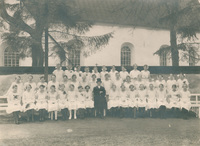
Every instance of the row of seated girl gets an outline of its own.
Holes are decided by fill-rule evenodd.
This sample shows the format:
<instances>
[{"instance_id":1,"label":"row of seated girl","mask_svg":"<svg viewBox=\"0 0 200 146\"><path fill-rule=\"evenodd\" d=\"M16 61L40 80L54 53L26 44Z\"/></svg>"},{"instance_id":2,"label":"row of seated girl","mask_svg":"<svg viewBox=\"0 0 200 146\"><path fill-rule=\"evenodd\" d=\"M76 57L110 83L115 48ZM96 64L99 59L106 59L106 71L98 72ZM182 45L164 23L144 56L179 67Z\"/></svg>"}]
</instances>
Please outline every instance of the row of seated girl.
<instances>
[{"instance_id":1,"label":"row of seated girl","mask_svg":"<svg viewBox=\"0 0 200 146\"><path fill-rule=\"evenodd\" d=\"M51 119L53 119L53 112L55 115L55 120L57 120L57 111L61 110L64 119L67 119L67 110L69 110L69 119L73 118L72 117L72 109L74 114L74 118L76 119L76 110L78 109L80 117L84 117L85 110L82 109L87 109L86 113L91 115L94 111L93 99L92 90L95 85L87 84L73 84L73 82L68 83L60 82L57 88L56 80L56 76L52 74L52 80L48 84L44 81L44 77L41 77L41 81L37 85L33 81L33 77L31 74L29 77L29 81L23 84L21 82L21 76L16 77L16 81L12 83L10 90L7 95L9 104L7 112L9 113L13 113L16 123L18 122L19 111L23 111L27 113L27 119L29 120L31 115L33 116L33 110L39 110L40 120L44 120L45 110L51 113L50 114ZM126 81L121 83L118 90L118 84L115 82L110 82L110 85L106 87L104 82L103 85L106 89L107 95L107 105L110 115L120 116L122 117L127 114L136 118L137 116L144 117L145 111L149 110L151 117L155 113L155 109L159 109L160 115L165 118L165 108L171 109L173 110L172 114L177 114L178 109L183 109L184 115L187 115L187 113L190 108L190 93L188 90L188 83L184 81L181 87L183 88L178 88L177 83L172 84L171 88L167 86L161 82L157 86L155 82L148 82L148 84L144 84L144 81L137 85L133 82ZM105 73L105 81L108 75ZM131 77L127 76L128 80Z\"/></svg>"}]
</instances>

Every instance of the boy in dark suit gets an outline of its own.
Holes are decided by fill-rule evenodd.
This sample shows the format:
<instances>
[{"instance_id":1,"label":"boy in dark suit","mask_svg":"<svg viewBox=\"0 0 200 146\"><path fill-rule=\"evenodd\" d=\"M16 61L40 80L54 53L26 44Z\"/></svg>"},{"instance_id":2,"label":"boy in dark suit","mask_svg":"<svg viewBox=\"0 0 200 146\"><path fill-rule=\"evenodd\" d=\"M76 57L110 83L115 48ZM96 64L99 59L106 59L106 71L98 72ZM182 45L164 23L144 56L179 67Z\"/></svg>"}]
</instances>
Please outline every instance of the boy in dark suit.
<instances>
[{"instance_id":1,"label":"boy in dark suit","mask_svg":"<svg viewBox=\"0 0 200 146\"><path fill-rule=\"evenodd\" d=\"M104 109L106 109L106 104L107 106L106 102L106 98L105 95L106 97L106 92L104 87L102 86L101 85L102 82L100 78L98 78L97 81L97 85L98 86L94 87L93 91L94 99L94 107L96 111L97 116L100 116L102 119L104 116Z\"/></svg>"}]
</instances>

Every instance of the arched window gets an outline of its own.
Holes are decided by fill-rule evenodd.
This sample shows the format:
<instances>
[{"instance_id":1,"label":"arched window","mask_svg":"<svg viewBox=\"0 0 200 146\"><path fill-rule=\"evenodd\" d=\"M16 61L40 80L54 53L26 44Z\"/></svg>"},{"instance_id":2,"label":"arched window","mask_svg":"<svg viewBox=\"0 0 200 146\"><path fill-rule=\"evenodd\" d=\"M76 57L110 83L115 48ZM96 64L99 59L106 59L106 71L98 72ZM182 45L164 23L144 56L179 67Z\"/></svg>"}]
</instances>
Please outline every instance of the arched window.
<instances>
[{"instance_id":1,"label":"arched window","mask_svg":"<svg viewBox=\"0 0 200 146\"><path fill-rule=\"evenodd\" d=\"M6 48L4 52L4 66L9 66L7 67L11 66L14 67L15 66L19 66L19 53L17 51L13 51L10 49Z\"/></svg>"},{"instance_id":2,"label":"arched window","mask_svg":"<svg viewBox=\"0 0 200 146\"><path fill-rule=\"evenodd\" d=\"M121 66L131 66L131 57L133 45L130 43L124 43L121 48Z\"/></svg>"},{"instance_id":3,"label":"arched window","mask_svg":"<svg viewBox=\"0 0 200 146\"><path fill-rule=\"evenodd\" d=\"M70 49L69 54L68 60L68 64L71 64L73 66L78 66L76 65L80 66L80 53L81 53L80 49Z\"/></svg>"}]
</instances>

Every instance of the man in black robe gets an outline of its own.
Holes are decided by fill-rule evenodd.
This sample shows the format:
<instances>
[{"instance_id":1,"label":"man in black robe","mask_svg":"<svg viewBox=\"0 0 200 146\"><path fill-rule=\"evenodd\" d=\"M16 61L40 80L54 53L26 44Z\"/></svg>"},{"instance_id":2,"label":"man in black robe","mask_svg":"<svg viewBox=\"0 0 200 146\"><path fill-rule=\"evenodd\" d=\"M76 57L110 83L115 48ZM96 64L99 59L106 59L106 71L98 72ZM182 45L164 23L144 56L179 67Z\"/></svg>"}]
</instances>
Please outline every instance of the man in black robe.
<instances>
[{"instance_id":1,"label":"man in black robe","mask_svg":"<svg viewBox=\"0 0 200 146\"><path fill-rule=\"evenodd\" d=\"M106 109L106 104L107 106L106 102L106 98L105 95L106 97L106 92L104 87L102 86L101 85L102 82L100 78L98 78L97 81L97 85L98 86L94 87L93 91L94 99L94 107L96 111L96 115L101 117L102 119L104 116L104 109Z\"/></svg>"}]
</instances>

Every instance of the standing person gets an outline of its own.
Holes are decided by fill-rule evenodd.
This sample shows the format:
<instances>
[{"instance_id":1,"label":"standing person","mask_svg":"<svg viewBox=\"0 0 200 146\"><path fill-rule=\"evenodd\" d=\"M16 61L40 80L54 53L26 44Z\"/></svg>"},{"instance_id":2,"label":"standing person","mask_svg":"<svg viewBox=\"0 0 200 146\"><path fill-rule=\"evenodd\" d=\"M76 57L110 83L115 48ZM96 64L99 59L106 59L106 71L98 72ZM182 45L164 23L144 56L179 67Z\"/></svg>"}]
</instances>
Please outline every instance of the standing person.
<instances>
[{"instance_id":1,"label":"standing person","mask_svg":"<svg viewBox=\"0 0 200 146\"><path fill-rule=\"evenodd\" d=\"M95 66L92 71L92 74L95 74L97 78L100 78L101 77L99 71L98 73L98 69L97 66Z\"/></svg>"},{"instance_id":2,"label":"standing person","mask_svg":"<svg viewBox=\"0 0 200 146\"><path fill-rule=\"evenodd\" d=\"M59 110L61 110L61 112L63 120L67 120L68 114L68 105L67 94L65 90L65 85L64 84L60 84L59 87L59 91L58 92L59 96L58 103Z\"/></svg>"},{"instance_id":3,"label":"standing person","mask_svg":"<svg viewBox=\"0 0 200 146\"><path fill-rule=\"evenodd\" d=\"M189 87L189 83L188 80L184 77L186 76L182 74L178 74L180 75L176 75L178 76L177 83L177 88L180 92L182 90L183 84L187 84Z\"/></svg>"},{"instance_id":4,"label":"standing person","mask_svg":"<svg viewBox=\"0 0 200 146\"><path fill-rule=\"evenodd\" d=\"M184 119L188 119L189 113L190 107L191 109L190 95L190 91L188 91L188 85L187 84L183 84L182 90L180 91L181 97L180 101L182 112L182 116Z\"/></svg>"},{"instance_id":5,"label":"standing person","mask_svg":"<svg viewBox=\"0 0 200 146\"><path fill-rule=\"evenodd\" d=\"M48 112L50 112L50 114L51 120L55 119L57 121L58 104L58 100L59 96L56 90L56 89L55 85L51 85L50 88L50 90L48 94Z\"/></svg>"},{"instance_id":6,"label":"standing person","mask_svg":"<svg viewBox=\"0 0 200 146\"><path fill-rule=\"evenodd\" d=\"M60 86L62 83L65 87L65 89L63 89L67 92L69 89L70 81L68 79L67 75L64 75L63 78L63 82L60 83Z\"/></svg>"},{"instance_id":7,"label":"standing person","mask_svg":"<svg viewBox=\"0 0 200 146\"><path fill-rule=\"evenodd\" d=\"M82 76L83 72L81 71L81 67L80 66L76 66L74 73L77 77L77 80L80 81L81 81Z\"/></svg>"},{"instance_id":8,"label":"standing person","mask_svg":"<svg viewBox=\"0 0 200 146\"><path fill-rule=\"evenodd\" d=\"M114 81L116 77L116 73L119 71L116 71L116 69L114 65L113 64L112 68L109 73L111 81Z\"/></svg>"},{"instance_id":9,"label":"standing person","mask_svg":"<svg viewBox=\"0 0 200 146\"><path fill-rule=\"evenodd\" d=\"M45 119L45 115L47 108L47 100L48 96L47 95L47 90L46 92L45 87L44 85L40 85L39 88L39 90L36 94L36 110L39 111L39 115L40 121L44 121Z\"/></svg>"},{"instance_id":10,"label":"standing person","mask_svg":"<svg viewBox=\"0 0 200 146\"><path fill-rule=\"evenodd\" d=\"M85 87L85 94L84 92L85 98L85 105L87 113L87 117L92 117L94 114L94 104L92 91L90 90L90 86L88 85L86 86Z\"/></svg>"},{"instance_id":11,"label":"standing person","mask_svg":"<svg viewBox=\"0 0 200 146\"><path fill-rule=\"evenodd\" d=\"M105 89L107 94L108 94L112 84L112 82L109 77L110 77L108 73L106 75L105 73L105 78L102 83L102 85Z\"/></svg>"},{"instance_id":12,"label":"standing person","mask_svg":"<svg viewBox=\"0 0 200 146\"><path fill-rule=\"evenodd\" d=\"M24 90L23 83L21 81L21 76L16 76L15 79L14 83L13 81L10 87L7 92L8 93L12 92L13 90L13 86L16 85L17 85L17 91L21 96Z\"/></svg>"},{"instance_id":13,"label":"standing person","mask_svg":"<svg viewBox=\"0 0 200 146\"><path fill-rule=\"evenodd\" d=\"M89 83L91 89L93 89L96 85L96 75L94 74L92 74L92 78Z\"/></svg>"},{"instance_id":14,"label":"standing person","mask_svg":"<svg viewBox=\"0 0 200 146\"><path fill-rule=\"evenodd\" d=\"M107 69L105 65L102 66L102 71L100 73L101 80L104 81L105 77L105 74L108 74Z\"/></svg>"},{"instance_id":15,"label":"standing person","mask_svg":"<svg viewBox=\"0 0 200 146\"><path fill-rule=\"evenodd\" d=\"M112 81L112 83L116 85L117 91L119 91L121 86L123 82L122 78L120 77L120 73L118 72L116 72L115 77Z\"/></svg>"},{"instance_id":16,"label":"standing person","mask_svg":"<svg viewBox=\"0 0 200 146\"><path fill-rule=\"evenodd\" d=\"M159 89L159 85L162 84L163 84L164 88L166 87L166 82L163 77L162 75L158 75L157 79L155 83L156 84L156 88Z\"/></svg>"},{"instance_id":17,"label":"standing person","mask_svg":"<svg viewBox=\"0 0 200 146\"><path fill-rule=\"evenodd\" d=\"M77 103L76 101L77 107L77 112L78 118L83 119L85 118L85 97L84 93L86 92L83 91L83 87L81 86L78 87L77 98Z\"/></svg>"},{"instance_id":18,"label":"standing person","mask_svg":"<svg viewBox=\"0 0 200 146\"><path fill-rule=\"evenodd\" d=\"M136 81L138 77L141 73L137 68L137 64L134 64L133 67L133 69L130 73L131 78Z\"/></svg>"},{"instance_id":19,"label":"standing person","mask_svg":"<svg viewBox=\"0 0 200 146\"><path fill-rule=\"evenodd\" d=\"M138 102L138 94L136 90L135 89L134 85L131 84L129 87L129 90L128 95L130 99L130 103L129 104L130 106L128 107L131 107L133 111L133 118L136 119L137 117Z\"/></svg>"},{"instance_id":20,"label":"standing person","mask_svg":"<svg viewBox=\"0 0 200 146\"><path fill-rule=\"evenodd\" d=\"M145 82L147 82L150 76L150 73L148 69L149 68L148 65L144 65L143 69L145 69L141 71L142 80Z\"/></svg>"},{"instance_id":21,"label":"standing person","mask_svg":"<svg viewBox=\"0 0 200 146\"><path fill-rule=\"evenodd\" d=\"M33 82L33 75L29 75L28 78L28 82L24 83L24 86L26 89L27 85L31 85L31 89L34 93L36 89L36 84L37 83Z\"/></svg>"},{"instance_id":22,"label":"standing person","mask_svg":"<svg viewBox=\"0 0 200 146\"><path fill-rule=\"evenodd\" d=\"M75 86L72 84L70 84L69 87L68 95L69 107L68 105L69 113L69 120L73 119L72 118L72 111L74 111L74 119L77 119L76 113L77 109L77 102L76 104L77 100L77 95L75 90Z\"/></svg>"},{"instance_id":23,"label":"standing person","mask_svg":"<svg viewBox=\"0 0 200 146\"><path fill-rule=\"evenodd\" d=\"M145 89L144 84L140 84L139 86L138 95L138 104L140 117L144 118L145 117L145 113L146 103L147 105L146 101L147 93Z\"/></svg>"},{"instance_id":24,"label":"standing person","mask_svg":"<svg viewBox=\"0 0 200 146\"><path fill-rule=\"evenodd\" d=\"M34 91L30 89L32 89L32 86L29 84L27 84L24 92L22 98L22 100L24 112L26 112L27 118L28 123L29 122L31 117L32 121L34 121L34 114L35 104L35 100Z\"/></svg>"},{"instance_id":25,"label":"standing person","mask_svg":"<svg viewBox=\"0 0 200 146\"><path fill-rule=\"evenodd\" d=\"M83 72L82 77L85 76L87 81L89 81L91 78L91 74L88 66L87 65L84 69L84 74Z\"/></svg>"},{"instance_id":26,"label":"standing person","mask_svg":"<svg viewBox=\"0 0 200 146\"><path fill-rule=\"evenodd\" d=\"M14 120L15 124L19 124L19 114L21 110L22 112L21 100L21 96L19 92L18 91L18 87L17 85L13 85L12 88L7 94L8 107L7 107L6 111L8 114L13 113Z\"/></svg>"},{"instance_id":27,"label":"standing person","mask_svg":"<svg viewBox=\"0 0 200 146\"><path fill-rule=\"evenodd\" d=\"M62 69L61 65L59 63L58 65L57 63L56 68L53 72L54 75L55 73L55 75L57 79L56 78L57 82L61 83L59 82L62 82L64 73L64 71Z\"/></svg>"},{"instance_id":28,"label":"standing person","mask_svg":"<svg viewBox=\"0 0 200 146\"><path fill-rule=\"evenodd\" d=\"M106 115L104 115L104 110L106 110L107 105L106 100L106 96L105 98L106 94L106 91L104 87L102 86L101 85L102 82L100 78L98 78L97 81L97 85L98 86L94 87L93 91L94 99L94 105L96 112L96 114L102 118Z\"/></svg>"},{"instance_id":29,"label":"standing person","mask_svg":"<svg viewBox=\"0 0 200 146\"><path fill-rule=\"evenodd\" d=\"M124 84L127 90L128 88L129 90L129 86L134 84L133 83L131 80L131 78L128 74L128 76L126 76L126 80L125 80Z\"/></svg>"},{"instance_id":30,"label":"standing person","mask_svg":"<svg viewBox=\"0 0 200 146\"><path fill-rule=\"evenodd\" d=\"M121 67L122 71L120 71L120 76L125 83L126 77L130 74L125 70L127 69L123 66Z\"/></svg>"},{"instance_id":31,"label":"standing person","mask_svg":"<svg viewBox=\"0 0 200 146\"><path fill-rule=\"evenodd\" d=\"M73 73L71 80L70 85L73 84L75 92L76 91L78 91L78 87L80 84L81 83L77 80L77 76L74 74ZM83 75L82 78L84 77Z\"/></svg>"}]
</instances>

